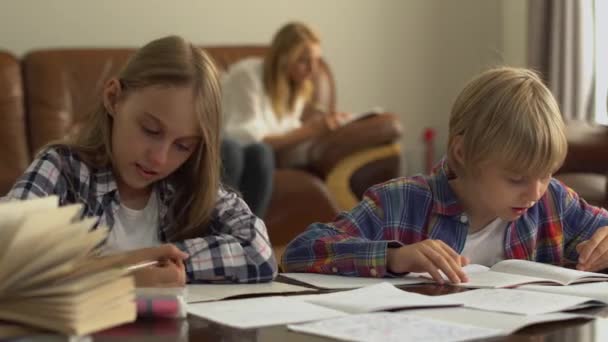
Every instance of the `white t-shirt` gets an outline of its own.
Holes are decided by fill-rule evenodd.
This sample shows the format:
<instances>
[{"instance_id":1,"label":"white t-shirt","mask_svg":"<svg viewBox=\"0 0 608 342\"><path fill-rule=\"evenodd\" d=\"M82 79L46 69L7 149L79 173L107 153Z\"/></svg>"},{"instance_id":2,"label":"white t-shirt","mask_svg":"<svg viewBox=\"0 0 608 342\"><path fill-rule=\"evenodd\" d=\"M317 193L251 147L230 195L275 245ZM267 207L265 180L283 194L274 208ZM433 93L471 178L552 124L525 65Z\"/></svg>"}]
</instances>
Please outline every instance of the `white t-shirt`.
<instances>
[{"instance_id":1,"label":"white t-shirt","mask_svg":"<svg viewBox=\"0 0 608 342\"><path fill-rule=\"evenodd\" d=\"M221 78L222 94L222 109L224 124L223 130L227 137L231 138L244 145L262 141L267 135L282 134L301 127L301 117L305 101L297 101L293 113L284 114L279 121L275 114L270 101L263 87L263 60L259 58L248 58L233 64Z\"/></svg>"},{"instance_id":2,"label":"white t-shirt","mask_svg":"<svg viewBox=\"0 0 608 342\"><path fill-rule=\"evenodd\" d=\"M504 245L503 241L507 223L501 219L497 218L479 231L468 234L463 251L462 251L461 255L469 258L471 264L479 264L490 267L496 263L504 259Z\"/></svg>"},{"instance_id":3,"label":"white t-shirt","mask_svg":"<svg viewBox=\"0 0 608 342\"><path fill-rule=\"evenodd\" d=\"M161 245L158 234L159 220L158 214L159 208L156 192L152 192L145 208L140 210L130 209L121 203L115 215L115 221L104 246L104 254L110 254L119 252Z\"/></svg>"}]
</instances>

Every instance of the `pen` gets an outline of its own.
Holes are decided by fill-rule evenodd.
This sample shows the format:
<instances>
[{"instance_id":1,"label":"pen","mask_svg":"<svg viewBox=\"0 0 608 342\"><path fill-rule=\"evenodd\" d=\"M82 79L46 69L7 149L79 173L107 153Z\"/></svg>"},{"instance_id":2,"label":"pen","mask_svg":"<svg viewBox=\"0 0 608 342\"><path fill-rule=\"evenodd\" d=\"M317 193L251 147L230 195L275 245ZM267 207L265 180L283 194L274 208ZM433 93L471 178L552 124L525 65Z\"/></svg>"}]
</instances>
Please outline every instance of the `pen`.
<instances>
[{"instance_id":1,"label":"pen","mask_svg":"<svg viewBox=\"0 0 608 342\"><path fill-rule=\"evenodd\" d=\"M155 260L156 261L148 261L135 264L132 265L127 267L126 270L130 272L133 271L146 267L157 265L159 262Z\"/></svg>"}]
</instances>

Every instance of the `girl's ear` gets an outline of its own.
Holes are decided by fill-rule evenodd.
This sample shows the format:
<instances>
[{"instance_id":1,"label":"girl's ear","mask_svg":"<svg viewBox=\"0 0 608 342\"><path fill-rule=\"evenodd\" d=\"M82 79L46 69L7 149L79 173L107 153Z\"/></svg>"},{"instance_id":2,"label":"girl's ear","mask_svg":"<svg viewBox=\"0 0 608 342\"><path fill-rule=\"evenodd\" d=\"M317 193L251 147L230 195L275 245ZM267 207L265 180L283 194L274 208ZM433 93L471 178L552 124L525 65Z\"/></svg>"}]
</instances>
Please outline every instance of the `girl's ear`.
<instances>
[{"instance_id":1,"label":"girl's ear","mask_svg":"<svg viewBox=\"0 0 608 342\"><path fill-rule=\"evenodd\" d=\"M122 91L120 82L117 78L113 78L108 80L105 84L103 92L103 103L106 110L110 116L114 116L116 112L116 106L119 99Z\"/></svg>"}]
</instances>

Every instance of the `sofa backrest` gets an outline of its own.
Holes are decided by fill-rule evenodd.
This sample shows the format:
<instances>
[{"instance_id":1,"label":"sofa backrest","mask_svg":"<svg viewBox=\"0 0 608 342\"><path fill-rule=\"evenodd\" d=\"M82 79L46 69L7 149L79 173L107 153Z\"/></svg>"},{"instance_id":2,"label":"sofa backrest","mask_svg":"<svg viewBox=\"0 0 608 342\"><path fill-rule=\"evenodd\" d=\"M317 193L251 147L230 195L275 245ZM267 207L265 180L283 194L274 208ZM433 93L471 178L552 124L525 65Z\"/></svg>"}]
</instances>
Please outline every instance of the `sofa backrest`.
<instances>
[{"instance_id":1,"label":"sofa backrest","mask_svg":"<svg viewBox=\"0 0 608 342\"><path fill-rule=\"evenodd\" d=\"M50 141L61 138L84 115L94 110L106 80L115 75L126 62L129 56L134 53L135 49L55 49L29 52L24 58L22 65L25 79L26 109L28 120L29 151L32 155ZM263 56L268 48L264 46L211 46L202 48L209 53L221 71L225 70L229 65L241 59L252 56ZM327 109L334 108L335 98L335 89L332 76L326 64L322 62L322 66L314 102Z\"/></svg>"},{"instance_id":2,"label":"sofa backrest","mask_svg":"<svg viewBox=\"0 0 608 342\"><path fill-rule=\"evenodd\" d=\"M28 150L24 104L23 97L23 84L19 62L12 54L5 52L0 52L0 119L2 123L0 126L0 192L3 194L7 192L20 174L24 171L30 161L30 156Z\"/></svg>"}]
</instances>

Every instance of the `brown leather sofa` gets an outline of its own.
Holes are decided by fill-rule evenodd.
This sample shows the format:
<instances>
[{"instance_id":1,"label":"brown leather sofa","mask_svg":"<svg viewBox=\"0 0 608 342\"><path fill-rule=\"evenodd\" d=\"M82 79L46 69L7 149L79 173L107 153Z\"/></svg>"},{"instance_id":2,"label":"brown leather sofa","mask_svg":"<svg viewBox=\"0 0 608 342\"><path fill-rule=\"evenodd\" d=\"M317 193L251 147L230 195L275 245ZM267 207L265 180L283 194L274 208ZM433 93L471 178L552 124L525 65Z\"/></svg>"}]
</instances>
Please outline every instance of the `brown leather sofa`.
<instances>
[{"instance_id":1,"label":"brown leather sofa","mask_svg":"<svg viewBox=\"0 0 608 342\"><path fill-rule=\"evenodd\" d=\"M583 198L589 203L606 208L608 208L608 155L608 127L599 125L592 125L573 122L568 124L566 130L568 142L568 154L564 164L557 174L556 177L572 188Z\"/></svg>"},{"instance_id":2,"label":"brown leather sofa","mask_svg":"<svg viewBox=\"0 0 608 342\"><path fill-rule=\"evenodd\" d=\"M80 115L92 109L105 80L116 73L134 50L130 49L56 49L34 51L27 54L20 60L6 52L0 52L0 114L2 118L0 129L0 193L5 194L17 178L25 169L40 148L50 141L64 136L78 120ZM352 124L338 133L337 137L324 137L313 144L314 155L310 168L306 170L278 168L275 174L271 202L265 219L272 242L278 254L291 239L313 222L332 220L341 208L352 206L366 187L398 175L399 159L398 140L400 133L398 121L390 113L373 118L364 125L368 132L361 134L361 123ZM214 58L221 70L237 60L249 56L262 56L267 48L263 46L235 46L231 47L207 47L203 48ZM328 67L323 63L323 71L316 80L317 87L315 108L335 109L335 85ZM335 142L346 139L355 142L362 137L367 137L368 144L353 143L347 146ZM339 179L340 174L347 178Z\"/></svg>"}]
</instances>

